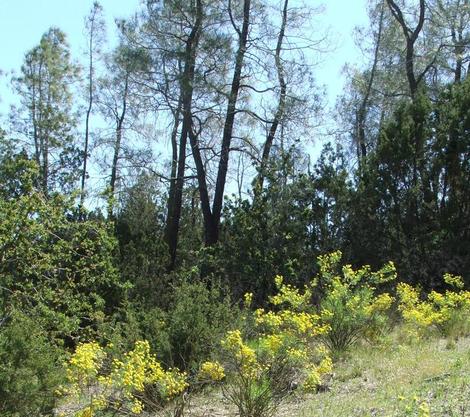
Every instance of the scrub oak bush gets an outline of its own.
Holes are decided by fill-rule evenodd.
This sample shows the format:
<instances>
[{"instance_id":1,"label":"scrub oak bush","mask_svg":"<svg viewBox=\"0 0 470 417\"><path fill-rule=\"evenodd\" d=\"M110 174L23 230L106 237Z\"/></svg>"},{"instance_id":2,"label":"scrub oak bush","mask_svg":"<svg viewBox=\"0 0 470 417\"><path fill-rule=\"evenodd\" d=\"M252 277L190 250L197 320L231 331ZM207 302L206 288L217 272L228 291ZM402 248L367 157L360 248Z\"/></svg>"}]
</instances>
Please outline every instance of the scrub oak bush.
<instances>
[{"instance_id":1,"label":"scrub oak bush","mask_svg":"<svg viewBox=\"0 0 470 417\"><path fill-rule=\"evenodd\" d=\"M131 349L136 340L148 340L161 363L192 373L197 372L201 363L205 361L220 347L219 343L224 334L239 321L239 309L231 305L230 298L224 294L224 290L213 284L210 289L205 282L192 282L184 277L181 283L175 284L169 297L167 309L153 308L142 303L125 304L115 316L110 324L101 328L104 339L112 342L118 352Z\"/></svg>"},{"instance_id":2,"label":"scrub oak bush","mask_svg":"<svg viewBox=\"0 0 470 417\"><path fill-rule=\"evenodd\" d=\"M184 370L191 371L197 370L200 363L207 359L218 346L218 342L237 319L238 311L231 306L229 297L223 295L223 291L215 284L210 288L203 282L184 282L174 287L174 295L162 330L167 333L170 350L165 353L165 362Z\"/></svg>"}]
</instances>

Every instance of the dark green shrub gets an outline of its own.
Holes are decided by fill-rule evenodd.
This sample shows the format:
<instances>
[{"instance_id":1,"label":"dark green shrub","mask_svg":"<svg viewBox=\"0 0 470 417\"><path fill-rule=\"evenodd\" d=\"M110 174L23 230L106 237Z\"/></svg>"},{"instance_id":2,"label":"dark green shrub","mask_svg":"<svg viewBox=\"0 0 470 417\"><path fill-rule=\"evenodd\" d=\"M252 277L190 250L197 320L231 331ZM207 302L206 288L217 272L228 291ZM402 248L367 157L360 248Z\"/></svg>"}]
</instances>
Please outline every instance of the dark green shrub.
<instances>
[{"instance_id":1,"label":"dark green shrub","mask_svg":"<svg viewBox=\"0 0 470 417\"><path fill-rule=\"evenodd\" d=\"M51 415L54 407L54 392L62 380L63 374L59 365L60 350L49 342L46 334L34 318L30 318L16 311L6 317L0 319L0 415L4 417L14 417Z\"/></svg>"},{"instance_id":2,"label":"dark green shrub","mask_svg":"<svg viewBox=\"0 0 470 417\"><path fill-rule=\"evenodd\" d=\"M237 310L231 306L229 297L223 295L223 291L216 286L209 288L202 282L183 282L174 288L173 298L168 315L166 328L171 348L168 359L169 363L173 366L177 366L181 369L194 369L203 360L210 356L214 349L219 347L218 342L229 328L235 325L238 317Z\"/></svg>"},{"instance_id":3,"label":"dark green shrub","mask_svg":"<svg viewBox=\"0 0 470 417\"><path fill-rule=\"evenodd\" d=\"M146 303L127 303L106 323L99 329L103 339L112 343L117 351L129 350L137 340L148 340L158 358L164 365L190 371L196 369L199 363L208 358L214 350L220 347L218 342L229 328L236 326L239 315L239 311L231 305L230 298L217 286L208 287L205 282L184 280L174 285L166 301L169 307L165 310L157 307L149 308Z\"/></svg>"}]
</instances>

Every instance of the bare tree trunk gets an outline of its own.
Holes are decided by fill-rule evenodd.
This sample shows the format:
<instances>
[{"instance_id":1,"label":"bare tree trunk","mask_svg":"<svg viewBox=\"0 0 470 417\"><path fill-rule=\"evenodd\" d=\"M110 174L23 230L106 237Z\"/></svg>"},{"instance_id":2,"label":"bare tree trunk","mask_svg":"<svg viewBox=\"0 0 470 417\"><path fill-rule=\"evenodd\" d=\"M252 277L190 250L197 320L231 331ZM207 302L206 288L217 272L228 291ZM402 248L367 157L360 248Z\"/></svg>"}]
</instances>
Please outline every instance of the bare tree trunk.
<instances>
[{"instance_id":1,"label":"bare tree trunk","mask_svg":"<svg viewBox=\"0 0 470 417\"><path fill-rule=\"evenodd\" d=\"M179 177L178 172L178 166L180 166L178 158L178 142L177 138L180 121L180 116L182 108L182 96L180 91L180 97L177 108L174 113L174 124L171 136L172 155L171 168L169 194L168 198L167 217L165 235L165 239L168 245L170 252L170 260L169 269L172 270L176 259L176 245L171 240L174 233L171 229L173 224L174 211L176 191L177 181ZM184 150L186 147L186 140L184 144ZM179 155L183 156L180 151Z\"/></svg>"},{"instance_id":2,"label":"bare tree trunk","mask_svg":"<svg viewBox=\"0 0 470 417\"><path fill-rule=\"evenodd\" d=\"M456 61L454 73L455 74L454 79L454 83L460 83L462 78L463 62L463 55L465 51L465 45L462 32L463 28L461 25L458 30L458 36L455 30L456 29L452 28L452 38L454 46L454 52Z\"/></svg>"},{"instance_id":3,"label":"bare tree trunk","mask_svg":"<svg viewBox=\"0 0 470 417\"><path fill-rule=\"evenodd\" d=\"M42 167L41 166L41 147L38 128L37 118L36 93L36 89L33 83L32 92L32 107L31 111L32 115L33 135L35 151L34 157L38 168ZM35 179L35 186L39 187L40 185L37 179Z\"/></svg>"},{"instance_id":4,"label":"bare tree trunk","mask_svg":"<svg viewBox=\"0 0 470 417\"><path fill-rule=\"evenodd\" d=\"M87 167L89 155L90 118L94 102L94 57L95 49L100 43L100 32L104 30L104 23L101 19L102 8L98 1L94 1L92 9L87 19L86 24L88 39L88 51L89 55L88 70L88 106L85 119L85 139L83 153L83 165L81 179L81 184L80 207L83 205L85 197L85 191L87 175Z\"/></svg>"},{"instance_id":5,"label":"bare tree trunk","mask_svg":"<svg viewBox=\"0 0 470 417\"><path fill-rule=\"evenodd\" d=\"M217 242L218 234L218 225L215 224L213 215L211 210L205 169L199 147L199 142L197 136L192 128L188 131L194 160L196 168L199 191L204 224L204 234L205 244L208 246L215 244Z\"/></svg>"},{"instance_id":6,"label":"bare tree trunk","mask_svg":"<svg viewBox=\"0 0 470 417\"><path fill-rule=\"evenodd\" d=\"M382 1L379 21L378 30L374 53L373 63L365 94L361 103L357 116L357 140L360 151L361 158L365 158L367 155L365 128L367 113L367 107L375 78L377 67L382 35L384 17L385 7Z\"/></svg>"},{"instance_id":7,"label":"bare tree trunk","mask_svg":"<svg viewBox=\"0 0 470 417\"><path fill-rule=\"evenodd\" d=\"M186 149L188 136L192 134L192 104L194 87L195 65L202 25L203 13L203 9L202 0L197 0L196 9L196 18L195 23L186 42L185 55L185 65L181 85L181 107L183 115L183 120L179 143L179 150L176 177L174 184L174 189L170 190L169 213L167 220L166 235L166 239L169 249L170 258L169 269L174 269L176 260L179 230L181 214L184 183L184 174L186 162ZM176 142L173 142L173 156L175 156Z\"/></svg>"},{"instance_id":8,"label":"bare tree trunk","mask_svg":"<svg viewBox=\"0 0 470 417\"><path fill-rule=\"evenodd\" d=\"M414 64L415 57L414 50L414 46L423 27L425 18L425 0L419 0L419 17L417 25L414 30L409 27L404 19L403 12L394 0L387 0L390 11L401 27L405 37L406 43L406 51L405 66L411 97L414 100L421 80L429 68L428 68L417 77L415 73Z\"/></svg>"},{"instance_id":9,"label":"bare tree trunk","mask_svg":"<svg viewBox=\"0 0 470 417\"><path fill-rule=\"evenodd\" d=\"M281 58L282 45L283 43L287 21L288 7L289 0L285 0L282 15L282 21L280 31L278 37L275 54L275 62L280 89L279 99L277 109L263 148L262 158L259 172L255 183L254 192L254 203L258 199L259 195L262 191L264 183L266 169L269 162L271 148L279 125L282 121L285 111L286 96L287 90L287 86L284 75L284 69Z\"/></svg>"},{"instance_id":10,"label":"bare tree trunk","mask_svg":"<svg viewBox=\"0 0 470 417\"><path fill-rule=\"evenodd\" d=\"M85 185L87 173L88 150L89 148L89 131L90 117L92 109L93 103L93 33L91 32L90 36L89 45L89 49L90 57L89 55L88 92L88 106L86 114L85 125L85 141L84 145L83 166L81 180L81 185L80 206L82 206L84 202L85 194Z\"/></svg>"},{"instance_id":11,"label":"bare tree trunk","mask_svg":"<svg viewBox=\"0 0 470 417\"><path fill-rule=\"evenodd\" d=\"M43 137L43 174L42 172L43 178L43 192L46 197L49 193L49 173L50 175L49 162L50 145L49 136L49 132L45 132L43 131L41 136ZM48 92L47 99L47 108L50 108L51 101L50 92Z\"/></svg>"},{"instance_id":12,"label":"bare tree trunk","mask_svg":"<svg viewBox=\"0 0 470 417\"><path fill-rule=\"evenodd\" d=\"M242 30L237 29L239 36L239 44L236 56L235 66L228 103L223 133L221 150L215 191L213 205L213 219L211 226L212 231L207 230L207 239L206 244L211 245L217 242L218 238L218 227L220 222L226 178L228 169L229 156L236 110L236 105L240 88L241 74L245 55L247 48L248 35L250 23L251 0L244 0Z\"/></svg>"},{"instance_id":13,"label":"bare tree trunk","mask_svg":"<svg viewBox=\"0 0 470 417\"><path fill-rule=\"evenodd\" d=\"M114 147L113 159L112 164L111 170L110 189L111 194L114 195L116 186L118 168L118 164L122 142L122 138L124 122L126 116L127 106L127 101L129 85L129 73L127 73L125 79L124 90L122 100L122 110L120 116L116 118L116 139ZM109 207L108 213L112 216L112 207Z\"/></svg>"}]
</instances>

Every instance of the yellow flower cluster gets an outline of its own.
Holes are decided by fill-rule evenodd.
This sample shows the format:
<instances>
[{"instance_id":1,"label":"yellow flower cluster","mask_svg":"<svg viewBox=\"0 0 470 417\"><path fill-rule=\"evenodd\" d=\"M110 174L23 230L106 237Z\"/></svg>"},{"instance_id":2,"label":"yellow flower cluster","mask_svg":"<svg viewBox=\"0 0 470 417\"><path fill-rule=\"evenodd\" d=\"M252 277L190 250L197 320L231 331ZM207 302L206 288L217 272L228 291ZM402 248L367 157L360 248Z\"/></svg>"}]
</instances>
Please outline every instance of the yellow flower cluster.
<instances>
[{"instance_id":1,"label":"yellow flower cluster","mask_svg":"<svg viewBox=\"0 0 470 417\"><path fill-rule=\"evenodd\" d=\"M154 355L150 353L150 344L146 341L137 341L133 350L125 354L123 360L113 359L110 373L102 375L102 366L107 353L95 342L80 344L67 364L67 374L70 386L66 393L81 398L91 399L75 413L75 417L93 417L96 411L106 408L112 396L114 403L129 404L128 410L134 414L140 414L144 409L144 404L135 394L143 392L148 384L156 386L162 397L168 400L182 393L187 387L186 374L174 369L164 370ZM120 401L116 401L116 393L120 393L122 397Z\"/></svg>"},{"instance_id":2,"label":"yellow flower cluster","mask_svg":"<svg viewBox=\"0 0 470 417\"><path fill-rule=\"evenodd\" d=\"M332 372L333 368L333 364L332 359L328 356L327 355L320 363L316 368L317 372L321 375L320 376L328 374Z\"/></svg>"},{"instance_id":3,"label":"yellow flower cluster","mask_svg":"<svg viewBox=\"0 0 470 417\"><path fill-rule=\"evenodd\" d=\"M437 311L435 311L430 303L419 301L419 291L406 283L399 283L397 287L397 293L400 300L399 309L406 323L410 324L422 329L438 323L442 320L442 315Z\"/></svg>"},{"instance_id":4,"label":"yellow flower cluster","mask_svg":"<svg viewBox=\"0 0 470 417\"><path fill-rule=\"evenodd\" d=\"M422 402L418 408L418 417L431 417L430 410L428 405L426 402Z\"/></svg>"},{"instance_id":5,"label":"yellow flower cluster","mask_svg":"<svg viewBox=\"0 0 470 417\"><path fill-rule=\"evenodd\" d=\"M125 357L123 361L114 360L113 376L122 383L128 392L138 391L141 392L144 390L146 384L156 383L164 379L165 373L160 365L156 360L155 356L150 353L150 344L146 341L139 341L135 343L134 350L125 354Z\"/></svg>"},{"instance_id":6,"label":"yellow flower cluster","mask_svg":"<svg viewBox=\"0 0 470 417\"><path fill-rule=\"evenodd\" d=\"M310 371L304 381L303 386L304 391L313 393L317 391L318 387L321 385L323 376L331 373L333 369L333 363L331 358L325 353L325 356L318 365L313 365L309 367Z\"/></svg>"},{"instance_id":7,"label":"yellow flower cluster","mask_svg":"<svg viewBox=\"0 0 470 417\"><path fill-rule=\"evenodd\" d=\"M254 314L255 320L255 324L258 326L265 326L266 330L271 332L278 331L283 323L281 317L276 313L271 311L265 312L265 310L260 308L256 310Z\"/></svg>"},{"instance_id":8,"label":"yellow flower cluster","mask_svg":"<svg viewBox=\"0 0 470 417\"><path fill-rule=\"evenodd\" d=\"M337 267L341 261L342 255L342 251L337 251L323 255L317 256L317 262L320 270L319 275L327 279L332 278L332 267Z\"/></svg>"},{"instance_id":9,"label":"yellow flower cluster","mask_svg":"<svg viewBox=\"0 0 470 417\"><path fill-rule=\"evenodd\" d=\"M128 397L133 398L134 391L143 392L146 385L156 384L160 389L161 393L166 399L170 399L175 396L183 392L187 387L186 374L174 369L164 371L160 364L156 359L154 355L150 353L150 344L146 341L139 341L135 343L135 349L126 354L124 361L114 361L113 379L119 382Z\"/></svg>"},{"instance_id":10,"label":"yellow flower cluster","mask_svg":"<svg viewBox=\"0 0 470 417\"><path fill-rule=\"evenodd\" d=\"M94 411L92 407L91 406L87 406L82 410L78 411L75 416L76 417L93 417L94 415Z\"/></svg>"},{"instance_id":11,"label":"yellow flower cluster","mask_svg":"<svg viewBox=\"0 0 470 417\"><path fill-rule=\"evenodd\" d=\"M67 368L67 378L70 383L89 386L96 377L106 355L103 349L95 342L90 343L82 343L78 345L74 354L70 359Z\"/></svg>"},{"instance_id":12,"label":"yellow flower cluster","mask_svg":"<svg viewBox=\"0 0 470 417\"><path fill-rule=\"evenodd\" d=\"M418 417L431 417L431 414L429 406L427 402L420 400L415 394L412 398L408 398L403 395L398 396L399 401L403 402L407 405L405 407L406 415L415 415Z\"/></svg>"},{"instance_id":13,"label":"yellow flower cluster","mask_svg":"<svg viewBox=\"0 0 470 417\"><path fill-rule=\"evenodd\" d=\"M321 384L321 377L319 373L318 373L316 369L312 369L308 374L304 381L303 386L304 391L307 392L313 393L317 391L317 389Z\"/></svg>"},{"instance_id":14,"label":"yellow flower cluster","mask_svg":"<svg viewBox=\"0 0 470 417\"><path fill-rule=\"evenodd\" d=\"M76 413L75 417L93 417L97 411L104 410L106 407L108 402L107 402L106 398L102 395L96 395L98 396L92 398L88 406L87 406L81 410L80 410Z\"/></svg>"},{"instance_id":15,"label":"yellow flower cluster","mask_svg":"<svg viewBox=\"0 0 470 417\"><path fill-rule=\"evenodd\" d=\"M255 350L251 348L243 342L240 330L235 330L233 331L229 331L221 343L226 350L233 355L236 360L241 373L244 377L252 379L257 377L261 371L261 367L258 362Z\"/></svg>"},{"instance_id":16,"label":"yellow flower cluster","mask_svg":"<svg viewBox=\"0 0 470 417\"><path fill-rule=\"evenodd\" d=\"M392 297L387 293L384 293L379 295L374 299L372 303L365 307L365 310L368 315L372 315L375 313L380 312L384 312L390 309L395 299Z\"/></svg>"},{"instance_id":17,"label":"yellow flower cluster","mask_svg":"<svg viewBox=\"0 0 470 417\"><path fill-rule=\"evenodd\" d=\"M355 286L360 283L366 283L369 285L377 285L396 280L397 276L397 272L394 263L390 261L384 265L381 269L375 272L372 271L370 265L366 265L355 271L350 264L344 265L341 269L343 277L341 278L334 272L340 269L339 268L342 256L342 251L336 251L334 252L317 257L317 262L320 269L319 274L314 281L314 285L320 278L324 281L331 282L338 278L344 285L351 286Z\"/></svg>"},{"instance_id":18,"label":"yellow flower cluster","mask_svg":"<svg viewBox=\"0 0 470 417\"><path fill-rule=\"evenodd\" d=\"M198 375L199 379L203 381L212 381L217 382L223 380L225 377L225 372L223 367L218 361L212 362L208 361L203 363L200 368Z\"/></svg>"},{"instance_id":19,"label":"yellow flower cluster","mask_svg":"<svg viewBox=\"0 0 470 417\"><path fill-rule=\"evenodd\" d=\"M249 309L252 304L253 298L253 293L249 292L244 294L244 306Z\"/></svg>"},{"instance_id":20,"label":"yellow flower cluster","mask_svg":"<svg viewBox=\"0 0 470 417\"><path fill-rule=\"evenodd\" d=\"M108 403L105 395L106 387L97 384L101 377L99 373L106 358L106 354L96 341L90 343L82 343L78 345L75 352L69 360L66 367L66 373L68 384L67 388L58 391L58 395L67 395L81 399L85 398L89 399L74 412L74 417L93 417L97 411L105 409Z\"/></svg>"},{"instance_id":21,"label":"yellow flower cluster","mask_svg":"<svg viewBox=\"0 0 470 417\"><path fill-rule=\"evenodd\" d=\"M279 334L269 334L262 338L261 339L261 345L264 350L268 352L269 355L273 357L275 356L279 353L282 348L284 344L284 339L283 335Z\"/></svg>"},{"instance_id":22,"label":"yellow flower cluster","mask_svg":"<svg viewBox=\"0 0 470 417\"><path fill-rule=\"evenodd\" d=\"M315 314L305 312L301 312L297 313L289 310L285 310L281 312L281 315L284 325L301 335L311 336L311 337L327 333L329 329L329 325L320 324L320 317Z\"/></svg>"},{"instance_id":23,"label":"yellow flower cluster","mask_svg":"<svg viewBox=\"0 0 470 417\"><path fill-rule=\"evenodd\" d=\"M318 335L324 334L329 331L329 326L320 323L320 318L318 315L306 312L298 312L290 310L283 310L279 312L268 311L266 313L264 309L259 309L255 311L255 324L269 332L282 332L286 333L312 337Z\"/></svg>"},{"instance_id":24,"label":"yellow flower cluster","mask_svg":"<svg viewBox=\"0 0 470 417\"><path fill-rule=\"evenodd\" d=\"M143 404L140 400L136 399L134 399L131 406L130 411L135 414L140 414L143 412L144 408Z\"/></svg>"},{"instance_id":25,"label":"yellow flower cluster","mask_svg":"<svg viewBox=\"0 0 470 417\"><path fill-rule=\"evenodd\" d=\"M291 347L287 349L287 355L290 360L294 362L307 363L309 359L307 350L302 348L295 348Z\"/></svg>"},{"instance_id":26,"label":"yellow flower cluster","mask_svg":"<svg viewBox=\"0 0 470 417\"><path fill-rule=\"evenodd\" d=\"M459 289L463 289L464 287L464 283L462 277L460 276L453 275L449 273L445 273L443 277L444 282L449 285L455 288Z\"/></svg>"},{"instance_id":27,"label":"yellow flower cluster","mask_svg":"<svg viewBox=\"0 0 470 417\"><path fill-rule=\"evenodd\" d=\"M187 381L187 375L185 372L181 372L177 369L171 369L164 373L164 377L160 382L163 389L163 393L166 399L169 400L183 393L189 385Z\"/></svg>"},{"instance_id":28,"label":"yellow flower cluster","mask_svg":"<svg viewBox=\"0 0 470 417\"><path fill-rule=\"evenodd\" d=\"M439 293L435 291L431 291L425 300L420 300L420 295L418 289L414 288L408 284L404 283L400 283L397 287L397 293L400 301L398 306L410 334L417 337L423 336L428 330L434 327L446 334L452 331L452 327L457 325L461 322L468 322L470 319L470 292L462 290L458 291L447 291L444 293ZM443 277L447 284L452 285L457 288L462 288L463 284L461 278L447 274Z\"/></svg>"},{"instance_id":29,"label":"yellow flower cluster","mask_svg":"<svg viewBox=\"0 0 470 417\"><path fill-rule=\"evenodd\" d=\"M275 277L275 283L279 293L274 296L270 297L270 302L274 305L278 306L284 304L290 306L291 309L298 310L304 309L309 303L312 295L311 291L306 287L303 294L296 288L288 284L284 284L282 276L279 275Z\"/></svg>"}]
</instances>

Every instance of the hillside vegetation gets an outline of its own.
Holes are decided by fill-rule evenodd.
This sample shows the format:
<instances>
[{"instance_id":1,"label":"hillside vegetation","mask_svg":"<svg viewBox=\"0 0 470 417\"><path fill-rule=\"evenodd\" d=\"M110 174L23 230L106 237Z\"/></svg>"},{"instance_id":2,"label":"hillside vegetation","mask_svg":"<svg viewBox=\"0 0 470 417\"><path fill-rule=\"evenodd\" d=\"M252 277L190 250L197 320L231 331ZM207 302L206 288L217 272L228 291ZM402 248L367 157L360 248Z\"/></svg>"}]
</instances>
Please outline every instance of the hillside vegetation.
<instances>
[{"instance_id":1,"label":"hillside vegetation","mask_svg":"<svg viewBox=\"0 0 470 417\"><path fill-rule=\"evenodd\" d=\"M326 15L314 0L145 0L107 32L105 9L93 0L83 30L84 55L76 53L68 43L66 28L50 27L25 54L22 67L0 75L10 79L15 96L8 115L0 115L0 417L165 417L233 415L242 417L301 416L357 416L468 417L470 306L470 0L357 0L370 19L352 34L364 59L344 65L344 88L333 106L316 80L317 63L337 56L322 20Z\"/></svg>"}]
</instances>

